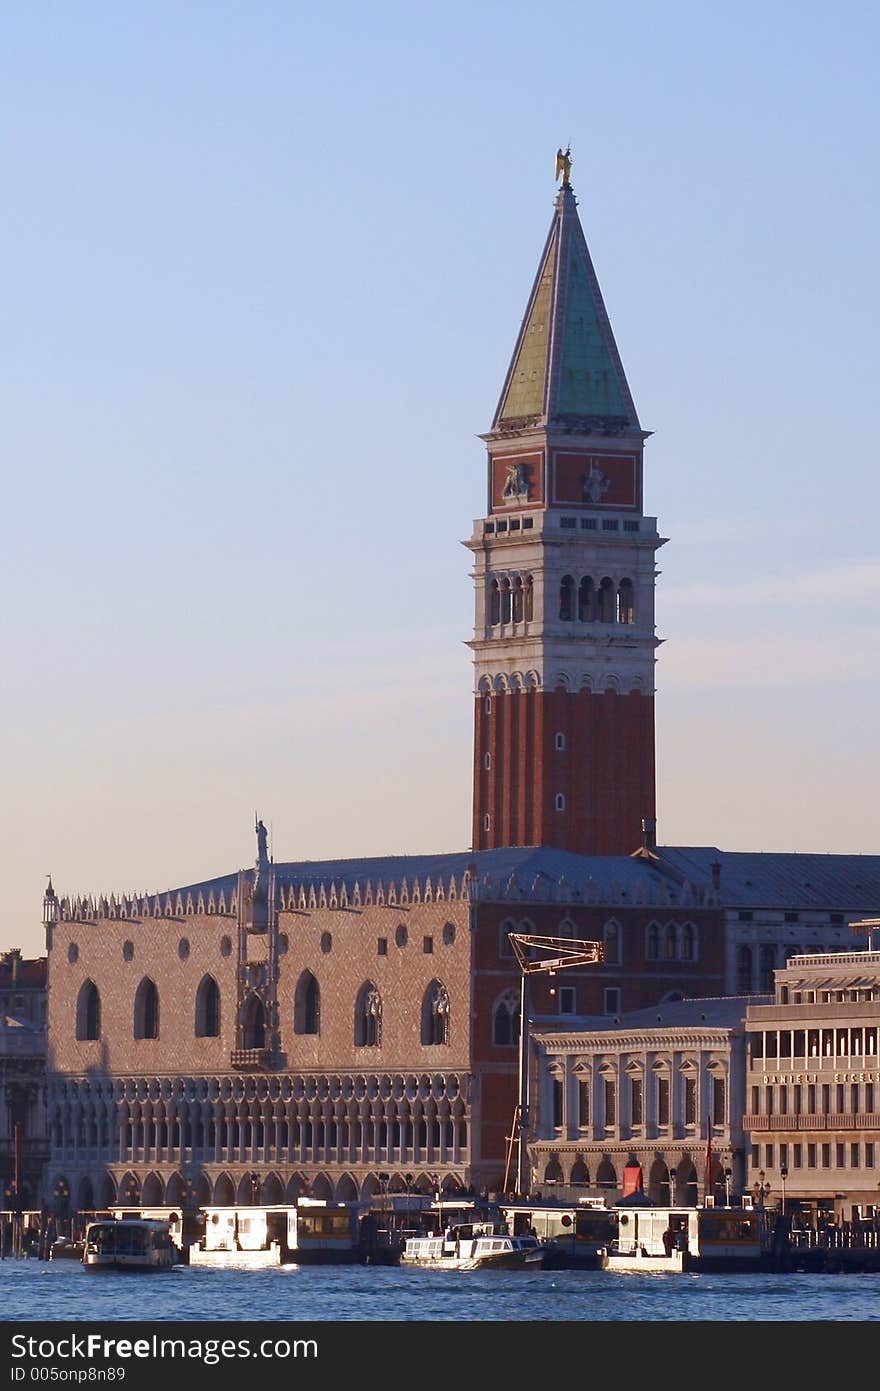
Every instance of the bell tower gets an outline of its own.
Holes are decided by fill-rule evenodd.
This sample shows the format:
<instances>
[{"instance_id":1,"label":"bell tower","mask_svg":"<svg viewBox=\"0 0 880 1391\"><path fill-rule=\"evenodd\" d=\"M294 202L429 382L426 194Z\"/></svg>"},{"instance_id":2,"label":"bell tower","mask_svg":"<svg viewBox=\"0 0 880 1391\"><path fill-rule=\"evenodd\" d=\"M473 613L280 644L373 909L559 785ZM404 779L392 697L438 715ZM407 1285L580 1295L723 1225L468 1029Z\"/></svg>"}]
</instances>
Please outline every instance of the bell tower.
<instances>
[{"instance_id":1,"label":"bell tower","mask_svg":"<svg viewBox=\"0 0 880 1391\"><path fill-rule=\"evenodd\" d=\"M475 670L473 848L545 845L585 854L630 854L655 826L654 666L657 643L654 618L655 552L665 541L643 509L643 451L648 434L640 426L577 212L567 150L556 161L562 180L546 242L491 429L485 436L488 461L486 512L466 544L472 552L476 607L473 649Z\"/></svg>"}]
</instances>

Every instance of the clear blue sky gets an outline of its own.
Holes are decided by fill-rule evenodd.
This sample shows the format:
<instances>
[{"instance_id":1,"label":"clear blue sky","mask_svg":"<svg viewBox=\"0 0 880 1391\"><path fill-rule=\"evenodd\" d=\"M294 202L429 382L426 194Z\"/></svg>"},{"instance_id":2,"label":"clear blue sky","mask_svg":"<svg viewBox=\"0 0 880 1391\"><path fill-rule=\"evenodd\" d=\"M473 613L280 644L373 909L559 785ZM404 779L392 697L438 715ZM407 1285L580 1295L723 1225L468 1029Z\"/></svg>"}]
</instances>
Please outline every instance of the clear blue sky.
<instances>
[{"instance_id":1,"label":"clear blue sky","mask_svg":"<svg viewBox=\"0 0 880 1391\"><path fill-rule=\"evenodd\" d=\"M572 184L648 443L647 504L671 542L660 552L658 705L659 837L669 843L715 843L725 848L875 852L880 594L874 405L878 375L877 8L866 3L614 4L35 4L12 0L0 12L3 544L1 548L3 945L41 951L40 905L47 872L61 892L154 891L250 863L254 810L268 823L277 859L464 848L470 833L472 595L463 539L483 507L483 445L553 208L555 148L572 142Z\"/></svg>"}]
</instances>

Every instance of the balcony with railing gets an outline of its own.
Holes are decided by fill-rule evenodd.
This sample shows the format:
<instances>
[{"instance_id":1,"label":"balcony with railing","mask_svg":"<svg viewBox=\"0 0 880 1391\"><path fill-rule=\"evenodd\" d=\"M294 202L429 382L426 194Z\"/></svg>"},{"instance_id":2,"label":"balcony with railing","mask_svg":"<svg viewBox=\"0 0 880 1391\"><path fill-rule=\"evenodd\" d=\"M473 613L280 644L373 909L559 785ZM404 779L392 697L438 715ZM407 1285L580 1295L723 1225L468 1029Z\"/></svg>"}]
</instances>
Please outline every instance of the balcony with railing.
<instances>
[{"instance_id":1,"label":"balcony with railing","mask_svg":"<svg viewBox=\"0 0 880 1391\"><path fill-rule=\"evenodd\" d=\"M268 1068L272 1055L271 1050L265 1047L257 1048L253 1047L232 1050L230 1056L230 1064L232 1068L245 1071L250 1070L262 1070Z\"/></svg>"},{"instance_id":2,"label":"balcony with railing","mask_svg":"<svg viewBox=\"0 0 880 1391\"><path fill-rule=\"evenodd\" d=\"M880 1112L824 1112L807 1114L747 1114L743 1116L743 1130L753 1132L836 1131L857 1130L880 1130Z\"/></svg>"}]
</instances>

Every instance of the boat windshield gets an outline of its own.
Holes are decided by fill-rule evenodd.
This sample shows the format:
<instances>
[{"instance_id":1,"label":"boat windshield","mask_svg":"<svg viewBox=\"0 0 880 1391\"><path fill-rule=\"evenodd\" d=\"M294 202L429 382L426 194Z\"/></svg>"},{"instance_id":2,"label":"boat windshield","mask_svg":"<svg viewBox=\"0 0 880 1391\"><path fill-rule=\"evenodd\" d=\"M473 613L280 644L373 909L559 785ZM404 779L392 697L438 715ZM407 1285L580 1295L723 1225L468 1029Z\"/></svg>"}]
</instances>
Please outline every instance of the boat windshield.
<instances>
[{"instance_id":1,"label":"boat windshield","mask_svg":"<svg viewBox=\"0 0 880 1391\"><path fill-rule=\"evenodd\" d=\"M163 1244L161 1238L164 1234L160 1232L156 1233L150 1228L134 1223L122 1221L118 1224L103 1224L90 1228L87 1239L87 1245L90 1252L107 1255L141 1255L149 1251L152 1245L159 1246ZM169 1241L166 1234L165 1245ZM161 1239L154 1240L154 1236Z\"/></svg>"}]
</instances>

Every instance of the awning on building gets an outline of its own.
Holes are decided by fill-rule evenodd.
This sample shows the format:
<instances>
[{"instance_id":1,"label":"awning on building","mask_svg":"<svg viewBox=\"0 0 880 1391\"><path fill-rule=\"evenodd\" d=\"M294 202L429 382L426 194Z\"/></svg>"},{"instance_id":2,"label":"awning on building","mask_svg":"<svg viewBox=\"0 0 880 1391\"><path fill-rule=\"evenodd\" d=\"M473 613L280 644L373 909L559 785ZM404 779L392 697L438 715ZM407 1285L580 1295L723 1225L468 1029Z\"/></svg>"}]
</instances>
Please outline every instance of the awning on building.
<instances>
[{"instance_id":1,"label":"awning on building","mask_svg":"<svg viewBox=\"0 0 880 1391\"><path fill-rule=\"evenodd\" d=\"M625 1197L633 1193L639 1193L643 1190L642 1174L642 1170L639 1164L625 1166L623 1173L622 1196Z\"/></svg>"}]
</instances>

